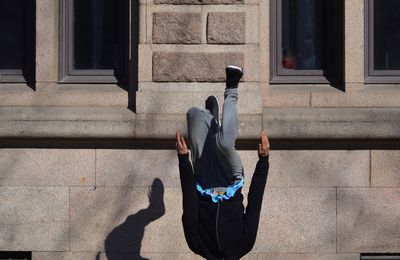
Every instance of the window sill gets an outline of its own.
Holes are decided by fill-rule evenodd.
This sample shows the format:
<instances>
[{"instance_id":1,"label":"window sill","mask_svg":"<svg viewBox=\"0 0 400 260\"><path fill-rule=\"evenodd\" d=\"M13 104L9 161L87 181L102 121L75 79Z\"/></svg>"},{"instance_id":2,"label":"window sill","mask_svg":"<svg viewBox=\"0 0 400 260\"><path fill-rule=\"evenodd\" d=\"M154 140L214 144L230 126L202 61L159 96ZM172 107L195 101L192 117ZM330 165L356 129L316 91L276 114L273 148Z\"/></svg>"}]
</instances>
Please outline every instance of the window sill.
<instances>
[{"instance_id":1,"label":"window sill","mask_svg":"<svg viewBox=\"0 0 400 260\"><path fill-rule=\"evenodd\" d=\"M400 108L263 108L263 127L269 134L271 138L284 139L309 139L307 140L317 139L322 140L329 139L350 140L348 139L375 140L384 140L393 139L400 140Z\"/></svg>"},{"instance_id":2,"label":"window sill","mask_svg":"<svg viewBox=\"0 0 400 260\"><path fill-rule=\"evenodd\" d=\"M281 84L277 85L273 84L270 84L269 87L270 91L277 91L275 92L284 91L298 91L311 92L322 91L333 92L331 91L338 92L342 92L337 89L327 84Z\"/></svg>"},{"instance_id":3,"label":"window sill","mask_svg":"<svg viewBox=\"0 0 400 260\"><path fill-rule=\"evenodd\" d=\"M99 140L103 139L122 140L172 140L177 128L185 135L186 131L185 114L136 114L126 108L120 107L0 107L0 139L24 139ZM263 115L239 115L240 135L240 140L257 140L262 127L268 134L271 139L314 140L324 140L328 139L345 140L357 139L372 140L400 140L400 108L264 108Z\"/></svg>"}]
</instances>

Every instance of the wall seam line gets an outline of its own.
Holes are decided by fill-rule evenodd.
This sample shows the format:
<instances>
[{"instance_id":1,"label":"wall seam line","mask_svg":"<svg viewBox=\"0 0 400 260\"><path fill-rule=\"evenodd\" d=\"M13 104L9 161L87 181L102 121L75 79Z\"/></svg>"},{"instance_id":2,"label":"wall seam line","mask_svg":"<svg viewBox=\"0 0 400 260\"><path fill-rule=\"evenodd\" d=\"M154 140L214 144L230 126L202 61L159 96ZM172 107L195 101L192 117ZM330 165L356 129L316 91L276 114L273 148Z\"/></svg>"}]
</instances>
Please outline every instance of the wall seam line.
<instances>
[{"instance_id":1,"label":"wall seam line","mask_svg":"<svg viewBox=\"0 0 400 260\"><path fill-rule=\"evenodd\" d=\"M97 149L95 149L94 164L94 188L98 187L97 186Z\"/></svg>"},{"instance_id":2,"label":"wall seam line","mask_svg":"<svg viewBox=\"0 0 400 260\"><path fill-rule=\"evenodd\" d=\"M372 187L372 150L369 150L369 186Z\"/></svg>"},{"instance_id":3,"label":"wall seam line","mask_svg":"<svg viewBox=\"0 0 400 260\"><path fill-rule=\"evenodd\" d=\"M336 254L338 254L338 230L337 226L338 227L337 223L338 213L338 202L337 204L338 198L338 187L334 188L336 189L335 200L336 215L335 222L336 238L335 244L336 248Z\"/></svg>"},{"instance_id":4,"label":"wall seam line","mask_svg":"<svg viewBox=\"0 0 400 260\"><path fill-rule=\"evenodd\" d=\"M71 250L71 188L69 185L68 190L68 218L69 216L68 221L69 225L68 236L68 247L70 252Z\"/></svg>"}]
</instances>

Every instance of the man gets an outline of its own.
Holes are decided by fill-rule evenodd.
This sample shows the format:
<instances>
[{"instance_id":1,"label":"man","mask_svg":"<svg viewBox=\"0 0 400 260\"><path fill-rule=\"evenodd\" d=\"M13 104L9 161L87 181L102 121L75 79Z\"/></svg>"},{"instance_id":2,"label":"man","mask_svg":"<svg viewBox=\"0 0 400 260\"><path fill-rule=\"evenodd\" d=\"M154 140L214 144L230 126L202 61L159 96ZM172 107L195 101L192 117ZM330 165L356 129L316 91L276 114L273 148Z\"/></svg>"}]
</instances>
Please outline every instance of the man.
<instances>
[{"instance_id":1,"label":"man","mask_svg":"<svg viewBox=\"0 0 400 260\"><path fill-rule=\"evenodd\" d=\"M221 127L218 118L218 100L212 95L206 101L206 110L199 108L191 108L187 114L188 132L193 168L190 161L187 147L184 139L177 130L176 136L181 184L183 195L183 212L182 219L185 237L189 247L193 252L207 259L239 259L251 250L256 238L263 196L267 178L268 169L269 141L263 130L260 135L261 141L258 148L258 160L251 183L248 196L248 204L244 212L243 197L241 191L244 181L244 172L239 155L235 149L235 142L238 135L237 109L238 87L239 81L242 76L242 69L235 66L227 66L226 71L226 87L224 95L223 117Z\"/></svg>"}]
</instances>

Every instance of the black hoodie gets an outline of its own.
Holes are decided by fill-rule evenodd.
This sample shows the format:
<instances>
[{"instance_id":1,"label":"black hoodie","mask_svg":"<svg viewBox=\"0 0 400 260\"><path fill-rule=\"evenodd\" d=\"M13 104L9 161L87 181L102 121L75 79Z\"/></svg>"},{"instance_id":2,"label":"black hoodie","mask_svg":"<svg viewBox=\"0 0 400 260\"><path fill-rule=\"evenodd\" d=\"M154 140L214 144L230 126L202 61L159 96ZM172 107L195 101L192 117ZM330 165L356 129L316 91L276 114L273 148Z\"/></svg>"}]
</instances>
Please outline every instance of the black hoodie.
<instances>
[{"instance_id":1,"label":"black hoodie","mask_svg":"<svg viewBox=\"0 0 400 260\"><path fill-rule=\"evenodd\" d=\"M253 175L248 196L248 204L245 212L243 204L243 196L240 188L233 197L228 200L224 200L217 203L212 202L210 197L206 197L199 194L196 187L196 183L191 162L190 163L188 154L180 155L178 153L181 184L183 195L183 212L182 219L185 237L189 247L194 253L198 254L207 259L221 259L230 260L239 259L250 251L255 243L264 191L267 179L269 165L268 160L268 155L264 157L260 156Z\"/></svg>"}]
</instances>

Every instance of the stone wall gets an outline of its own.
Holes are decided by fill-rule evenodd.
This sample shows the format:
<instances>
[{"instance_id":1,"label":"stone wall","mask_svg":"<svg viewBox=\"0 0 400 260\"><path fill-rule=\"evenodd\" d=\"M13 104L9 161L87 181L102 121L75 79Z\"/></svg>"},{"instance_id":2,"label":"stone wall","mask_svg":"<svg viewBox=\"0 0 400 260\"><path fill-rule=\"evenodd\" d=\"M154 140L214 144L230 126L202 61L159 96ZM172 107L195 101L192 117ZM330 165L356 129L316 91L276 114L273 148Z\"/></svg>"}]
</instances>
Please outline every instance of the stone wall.
<instances>
[{"instance_id":1,"label":"stone wall","mask_svg":"<svg viewBox=\"0 0 400 260\"><path fill-rule=\"evenodd\" d=\"M0 210L0 250L10 250L33 251L34 260L53 259L132 259L140 255L152 259L196 259L186 245L180 220L182 211L176 152L171 150L62 149L0 149L0 195L2 199ZM400 201L400 180L397 173L400 169L400 152L390 150L300 150L294 151L273 150L270 157L271 168L265 193L257 241L251 253L246 259L350 259L359 259L359 252L400 252L400 239L398 235L400 211L396 201ZM246 174L245 195L257 160L256 151L244 151L239 152L243 160ZM153 195L152 206L149 206L149 189Z\"/></svg>"},{"instance_id":2,"label":"stone wall","mask_svg":"<svg viewBox=\"0 0 400 260\"><path fill-rule=\"evenodd\" d=\"M240 151L246 170L246 194L256 159L255 151L244 150L257 139L261 127L270 134L272 146L270 175L265 193L257 242L247 259L320 260L357 260L362 252L400 252L399 220L400 216L400 151L400 93L397 85L364 85L364 0L345 1L344 42L344 91L325 84L270 84L270 0L147 0L133 1L138 12L137 23L131 32L138 31L138 45L132 46L131 52L137 51L138 57L130 62L138 69L130 72L138 79L126 89L115 84L63 84L58 77L59 56L60 0L36 0L36 82L34 90L24 84L0 84L0 251L33 251L33 260L74 259L136 259L139 255L152 259L197 259L186 246L180 221L182 211L176 154L173 139L176 128L185 134L185 113L192 105L202 106L207 95L216 95L222 100L224 85L224 67L231 62L244 67L244 74L239 90ZM148 190L152 190L154 201L149 208ZM281 150L276 148L280 142L286 142L288 149ZM126 108L133 102L135 106L135 113Z\"/></svg>"},{"instance_id":3,"label":"stone wall","mask_svg":"<svg viewBox=\"0 0 400 260\"><path fill-rule=\"evenodd\" d=\"M203 105L204 100L211 94L222 97L225 76L224 67L229 64L235 64L243 67L245 71L241 89L242 100L253 100L251 107L244 103L240 104L240 113L247 114L261 114L261 98L259 90L259 64L258 51L259 35L258 4L230 0L184 1L180 0L174 1L146 1L140 4L142 12L145 17L146 26L140 31L139 58L139 89L136 97L138 113L185 113L188 108L193 105ZM164 98L159 98L161 93Z\"/></svg>"}]
</instances>

